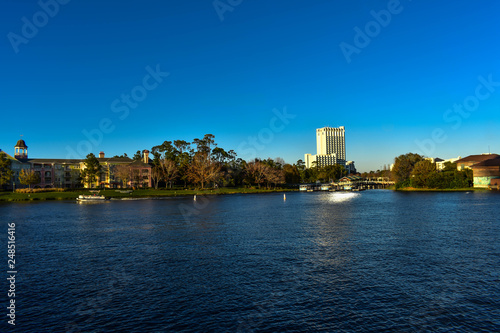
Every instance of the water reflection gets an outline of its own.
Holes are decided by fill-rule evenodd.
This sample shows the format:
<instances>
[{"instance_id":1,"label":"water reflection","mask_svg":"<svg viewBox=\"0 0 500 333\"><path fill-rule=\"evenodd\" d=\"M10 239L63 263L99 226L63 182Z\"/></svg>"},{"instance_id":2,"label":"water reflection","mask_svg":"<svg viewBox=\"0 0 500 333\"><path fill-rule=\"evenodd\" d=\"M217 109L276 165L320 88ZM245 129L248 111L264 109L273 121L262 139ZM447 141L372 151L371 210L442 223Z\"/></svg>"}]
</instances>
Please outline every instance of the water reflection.
<instances>
[{"instance_id":1,"label":"water reflection","mask_svg":"<svg viewBox=\"0 0 500 333\"><path fill-rule=\"evenodd\" d=\"M361 194L360 193L352 192L333 192L328 194L328 201L334 203L341 203L345 202L350 201L361 196Z\"/></svg>"}]
</instances>

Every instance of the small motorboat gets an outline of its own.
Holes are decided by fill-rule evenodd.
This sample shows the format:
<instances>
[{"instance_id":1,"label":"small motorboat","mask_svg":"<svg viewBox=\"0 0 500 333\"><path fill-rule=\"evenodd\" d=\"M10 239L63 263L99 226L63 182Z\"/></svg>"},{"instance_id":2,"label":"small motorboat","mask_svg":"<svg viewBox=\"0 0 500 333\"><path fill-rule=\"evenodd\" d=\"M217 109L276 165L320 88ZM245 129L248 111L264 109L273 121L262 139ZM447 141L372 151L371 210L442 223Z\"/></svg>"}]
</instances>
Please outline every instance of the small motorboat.
<instances>
[{"instance_id":1,"label":"small motorboat","mask_svg":"<svg viewBox=\"0 0 500 333\"><path fill-rule=\"evenodd\" d=\"M95 195L79 195L79 198L78 196L77 201L102 201L107 199L102 195L98 195L94 194Z\"/></svg>"}]
</instances>

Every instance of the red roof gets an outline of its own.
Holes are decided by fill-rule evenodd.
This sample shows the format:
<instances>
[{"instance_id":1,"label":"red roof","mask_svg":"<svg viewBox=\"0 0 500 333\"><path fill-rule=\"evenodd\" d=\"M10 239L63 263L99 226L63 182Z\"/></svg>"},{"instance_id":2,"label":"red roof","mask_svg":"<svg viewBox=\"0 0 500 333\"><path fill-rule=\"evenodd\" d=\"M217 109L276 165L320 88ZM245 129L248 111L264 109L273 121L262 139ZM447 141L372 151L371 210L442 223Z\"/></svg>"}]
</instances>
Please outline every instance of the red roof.
<instances>
[{"instance_id":1,"label":"red roof","mask_svg":"<svg viewBox=\"0 0 500 333\"><path fill-rule=\"evenodd\" d=\"M493 158L485 160L479 163L472 165L472 168L486 166L500 166L500 156L498 156Z\"/></svg>"},{"instance_id":2,"label":"red roof","mask_svg":"<svg viewBox=\"0 0 500 333\"><path fill-rule=\"evenodd\" d=\"M457 163L457 164L469 162L476 162L476 163L491 159L495 158L500 157L500 155L496 154L482 154L480 155L471 155L461 159L460 159L454 162Z\"/></svg>"}]
</instances>

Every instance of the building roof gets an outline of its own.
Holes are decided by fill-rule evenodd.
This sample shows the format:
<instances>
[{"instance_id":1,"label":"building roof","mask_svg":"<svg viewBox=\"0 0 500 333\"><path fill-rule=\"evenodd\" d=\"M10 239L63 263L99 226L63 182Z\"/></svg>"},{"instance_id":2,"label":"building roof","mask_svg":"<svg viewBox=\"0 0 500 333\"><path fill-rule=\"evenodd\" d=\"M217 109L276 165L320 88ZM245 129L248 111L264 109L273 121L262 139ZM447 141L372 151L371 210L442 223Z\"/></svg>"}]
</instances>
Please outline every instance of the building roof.
<instances>
[{"instance_id":1,"label":"building roof","mask_svg":"<svg viewBox=\"0 0 500 333\"><path fill-rule=\"evenodd\" d=\"M85 161L85 159L68 159L48 158L31 158L23 161L30 163L48 163L69 164L77 164ZM97 158L100 164L101 163L131 163L132 161L130 158L126 157L120 157L116 158L112 157L113 158Z\"/></svg>"},{"instance_id":2,"label":"building roof","mask_svg":"<svg viewBox=\"0 0 500 333\"><path fill-rule=\"evenodd\" d=\"M31 158L24 161L31 163L46 163L71 164L75 164L79 163L84 160L78 159L64 159L46 158Z\"/></svg>"},{"instance_id":3,"label":"building roof","mask_svg":"<svg viewBox=\"0 0 500 333\"><path fill-rule=\"evenodd\" d=\"M3 152L0 148L0 154L5 154L5 155L8 160L14 161L19 163L23 163L21 162L4 151Z\"/></svg>"},{"instance_id":4,"label":"building roof","mask_svg":"<svg viewBox=\"0 0 500 333\"><path fill-rule=\"evenodd\" d=\"M97 158L97 160L101 163L131 163L133 160L131 158L127 157L112 157L108 158L107 157L103 158Z\"/></svg>"},{"instance_id":5,"label":"building roof","mask_svg":"<svg viewBox=\"0 0 500 333\"><path fill-rule=\"evenodd\" d=\"M358 176L346 176L342 178L339 181L343 182L348 181L358 181L363 179L362 177Z\"/></svg>"},{"instance_id":6,"label":"building roof","mask_svg":"<svg viewBox=\"0 0 500 333\"><path fill-rule=\"evenodd\" d=\"M495 166L500 166L500 156L497 156L497 157L482 161L482 162L475 164L470 167L474 168L480 167Z\"/></svg>"},{"instance_id":7,"label":"building roof","mask_svg":"<svg viewBox=\"0 0 500 333\"><path fill-rule=\"evenodd\" d=\"M130 166L150 166L149 164L145 163L141 160L135 160L137 161L133 161L131 164L130 162Z\"/></svg>"},{"instance_id":8,"label":"building roof","mask_svg":"<svg viewBox=\"0 0 500 333\"><path fill-rule=\"evenodd\" d=\"M20 139L22 140L18 140L18 142L16 144L15 148L23 148L27 149L28 148L24 140Z\"/></svg>"},{"instance_id":9,"label":"building roof","mask_svg":"<svg viewBox=\"0 0 500 333\"><path fill-rule=\"evenodd\" d=\"M475 162L480 162L494 158L499 157L500 157L500 155L496 154L482 154L480 155L471 155L461 159L460 159L454 162L457 163L457 164L470 162L474 163Z\"/></svg>"}]
</instances>

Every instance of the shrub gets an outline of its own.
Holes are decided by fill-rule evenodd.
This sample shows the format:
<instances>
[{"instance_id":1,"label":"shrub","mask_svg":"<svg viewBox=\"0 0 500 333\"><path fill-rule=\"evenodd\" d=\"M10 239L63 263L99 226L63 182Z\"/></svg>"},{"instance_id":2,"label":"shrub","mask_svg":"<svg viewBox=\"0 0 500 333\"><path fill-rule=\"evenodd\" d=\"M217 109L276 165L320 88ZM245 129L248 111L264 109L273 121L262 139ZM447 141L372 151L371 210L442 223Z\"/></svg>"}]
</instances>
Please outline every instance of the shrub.
<instances>
[{"instance_id":1,"label":"shrub","mask_svg":"<svg viewBox=\"0 0 500 333\"><path fill-rule=\"evenodd\" d=\"M63 192L66 190L62 188L41 188L31 189L27 188L25 189L16 189L15 193L32 193L51 192Z\"/></svg>"}]
</instances>

